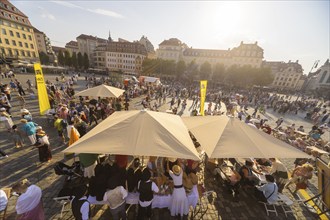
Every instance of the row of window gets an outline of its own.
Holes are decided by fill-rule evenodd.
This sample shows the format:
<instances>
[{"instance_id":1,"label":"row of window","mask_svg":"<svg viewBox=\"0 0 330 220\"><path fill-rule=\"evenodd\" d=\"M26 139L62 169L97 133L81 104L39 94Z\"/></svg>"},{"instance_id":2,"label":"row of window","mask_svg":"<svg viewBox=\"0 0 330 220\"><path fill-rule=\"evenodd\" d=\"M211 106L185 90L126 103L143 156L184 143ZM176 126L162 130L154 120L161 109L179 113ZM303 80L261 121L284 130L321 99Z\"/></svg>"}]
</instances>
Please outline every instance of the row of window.
<instances>
[{"instance_id":1,"label":"row of window","mask_svg":"<svg viewBox=\"0 0 330 220\"><path fill-rule=\"evenodd\" d=\"M8 45L23 47L23 43L20 41L19 40L17 44L15 40L13 40L12 39L11 44L9 40L5 38L4 41L5 39L4 43ZM29 48L29 44L25 42L24 44L25 48ZM33 49L34 49L34 48L33 44L30 44L30 48ZM0 44L1 44L3 43L1 37L0 40Z\"/></svg>"},{"instance_id":2,"label":"row of window","mask_svg":"<svg viewBox=\"0 0 330 220\"><path fill-rule=\"evenodd\" d=\"M4 11L1 11L2 16L7 17L5 18L11 19L17 22L17 21L27 24L29 24L27 19L19 17L20 16L16 16L8 13Z\"/></svg>"},{"instance_id":3,"label":"row of window","mask_svg":"<svg viewBox=\"0 0 330 220\"><path fill-rule=\"evenodd\" d=\"M1 22L0 20L0 24L2 24L6 26L14 28L25 31L30 32L31 32L31 28L22 26L16 23L13 23L8 21L2 20Z\"/></svg>"},{"instance_id":4,"label":"row of window","mask_svg":"<svg viewBox=\"0 0 330 220\"><path fill-rule=\"evenodd\" d=\"M113 64L107 64L107 67L110 68L110 67L113 68L120 68L132 70L135 70L137 68L134 66L121 65Z\"/></svg>"},{"instance_id":5,"label":"row of window","mask_svg":"<svg viewBox=\"0 0 330 220\"><path fill-rule=\"evenodd\" d=\"M131 58L135 58L135 55L129 54L123 54L111 53L107 53L107 56L116 57L120 57Z\"/></svg>"},{"instance_id":6,"label":"row of window","mask_svg":"<svg viewBox=\"0 0 330 220\"><path fill-rule=\"evenodd\" d=\"M275 81L274 85L277 86L275 85L282 86L288 86L286 87L290 86L290 83L288 83L282 82L284 83L280 82L276 83ZM291 87L294 87L294 83L291 83Z\"/></svg>"},{"instance_id":7,"label":"row of window","mask_svg":"<svg viewBox=\"0 0 330 220\"><path fill-rule=\"evenodd\" d=\"M26 36L26 34L22 33L22 37L23 39L27 39L27 36L29 40L32 41L32 36L30 35ZM3 35L7 35L7 30L3 28L2 28L1 32ZM11 30L9 30L9 34L12 38L13 37L15 36L13 31ZM16 36L17 38L21 38L21 34L18 32L16 32Z\"/></svg>"},{"instance_id":8,"label":"row of window","mask_svg":"<svg viewBox=\"0 0 330 220\"><path fill-rule=\"evenodd\" d=\"M36 58L36 53L34 52L21 50L13 49L7 48L9 49L1 48L1 53L12 57L15 56L29 57Z\"/></svg>"},{"instance_id":9,"label":"row of window","mask_svg":"<svg viewBox=\"0 0 330 220\"><path fill-rule=\"evenodd\" d=\"M291 81L291 80L295 81L299 78L292 78L294 79L290 78L278 77L274 79L280 81L286 80L284 81Z\"/></svg>"}]
</instances>

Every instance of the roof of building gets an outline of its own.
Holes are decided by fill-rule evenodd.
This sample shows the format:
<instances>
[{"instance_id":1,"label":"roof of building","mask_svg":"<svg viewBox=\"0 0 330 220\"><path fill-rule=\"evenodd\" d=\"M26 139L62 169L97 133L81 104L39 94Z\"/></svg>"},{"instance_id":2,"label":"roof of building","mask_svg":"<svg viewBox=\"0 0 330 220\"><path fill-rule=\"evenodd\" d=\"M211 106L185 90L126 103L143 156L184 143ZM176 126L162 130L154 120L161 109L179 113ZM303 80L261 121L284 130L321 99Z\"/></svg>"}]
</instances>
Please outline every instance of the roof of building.
<instances>
[{"instance_id":1,"label":"roof of building","mask_svg":"<svg viewBox=\"0 0 330 220\"><path fill-rule=\"evenodd\" d=\"M65 48L64 47L52 46L52 50L55 52L59 52L61 49L61 51L65 51Z\"/></svg>"},{"instance_id":2,"label":"roof of building","mask_svg":"<svg viewBox=\"0 0 330 220\"><path fill-rule=\"evenodd\" d=\"M99 42L107 42L108 40L96 37L96 36L89 35L83 34L79 35L76 39L79 40L77 39L91 40L95 40Z\"/></svg>"},{"instance_id":3,"label":"roof of building","mask_svg":"<svg viewBox=\"0 0 330 220\"><path fill-rule=\"evenodd\" d=\"M241 43L238 47L233 48L231 51L234 52L237 50L250 50L259 52L263 52L263 50L259 45L258 47L258 42L256 42L253 44L245 44L242 40Z\"/></svg>"},{"instance_id":4,"label":"roof of building","mask_svg":"<svg viewBox=\"0 0 330 220\"><path fill-rule=\"evenodd\" d=\"M43 32L42 32L36 28L34 26L33 29L34 33L38 33L43 34Z\"/></svg>"},{"instance_id":5,"label":"roof of building","mask_svg":"<svg viewBox=\"0 0 330 220\"><path fill-rule=\"evenodd\" d=\"M169 40L165 40L159 44L159 46L162 45L162 46L164 45L177 46L181 46L182 44L182 43L179 39L175 38L170 38Z\"/></svg>"},{"instance_id":6,"label":"roof of building","mask_svg":"<svg viewBox=\"0 0 330 220\"><path fill-rule=\"evenodd\" d=\"M3 19L10 21L11 21L22 24L28 26L32 26L27 16L11 3L7 0L1 0L0 3L0 7L1 11L0 14L0 18Z\"/></svg>"},{"instance_id":7,"label":"roof of building","mask_svg":"<svg viewBox=\"0 0 330 220\"><path fill-rule=\"evenodd\" d=\"M283 72L285 70L290 67L294 68L294 71L298 73L302 73L303 71L301 64L297 63L299 62L298 60L295 62L291 62L291 60L290 60L286 63L282 61L264 61L262 62L262 66L266 67L270 67L272 69L273 73L279 72Z\"/></svg>"},{"instance_id":8,"label":"roof of building","mask_svg":"<svg viewBox=\"0 0 330 220\"><path fill-rule=\"evenodd\" d=\"M147 55L147 52L145 46L137 42L118 42L113 41L109 42L105 45L101 45L97 46L96 50L100 51L104 51L105 50L111 52L133 53L141 54L143 55Z\"/></svg>"},{"instance_id":9,"label":"roof of building","mask_svg":"<svg viewBox=\"0 0 330 220\"><path fill-rule=\"evenodd\" d=\"M77 47L78 49L78 45L77 41L71 41L67 43L66 43L65 47Z\"/></svg>"}]
</instances>

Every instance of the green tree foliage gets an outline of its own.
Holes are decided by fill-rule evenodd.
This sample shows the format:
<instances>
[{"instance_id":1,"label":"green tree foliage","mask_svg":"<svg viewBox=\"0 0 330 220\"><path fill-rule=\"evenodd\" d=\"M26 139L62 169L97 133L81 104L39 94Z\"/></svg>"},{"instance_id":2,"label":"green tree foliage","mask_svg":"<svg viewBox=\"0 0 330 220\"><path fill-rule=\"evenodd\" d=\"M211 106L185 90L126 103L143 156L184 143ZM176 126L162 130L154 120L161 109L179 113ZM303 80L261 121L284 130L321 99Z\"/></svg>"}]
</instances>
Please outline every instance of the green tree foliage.
<instances>
[{"instance_id":1,"label":"green tree foliage","mask_svg":"<svg viewBox=\"0 0 330 220\"><path fill-rule=\"evenodd\" d=\"M160 73L160 64L161 60L159 59L144 59L144 60L142 64L143 73L144 75L148 75L158 73Z\"/></svg>"},{"instance_id":2,"label":"green tree foliage","mask_svg":"<svg viewBox=\"0 0 330 220\"><path fill-rule=\"evenodd\" d=\"M262 86L266 86L270 84L273 80L273 77L269 68L258 68L252 67L249 65L244 66L240 67L233 65L227 69L227 74L226 81L231 84L236 86L243 87L250 87L254 85Z\"/></svg>"},{"instance_id":3,"label":"green tree foliage","mask_svg":"<svg viewBox=\"0 0 330 220\"><path fill-rule=\"evenodd\" d=\"M206 61L206 62L203 63L200 67L200 79L203 80L209 79L212 72L212 68L210 63Z\"/></svg>"},{"instance_id":4,"label":"green tree foliage","mask_svg":"<svg viewBox=\"0 0 330 220\"><path fill-rule=\"evenodd\" d=\"M83 63L84 69L88 69L89 67L89 61L88 56L85 52L83 58Z\"/></svg>"},{"instance_id":5,"label":"green tree foliage","mask_svg":"<svg viewBox=\"0 0 330 220\"><path fill-rule=\"evenodd\" d=\"M40 52L39 55L40 60L41 64L45 65L49 64L49 60L50 60L49 56L45 53L44 52Z\"/></svg>"},{"instance_id":6,"label":"green tree foliage","mask_svg":"<svg viewBox=\"0 0 330 220\"><path fill-rule=\"evenodd\" d=\"M190 62L187 67L187 73L191 80L192 80L196 79L199 73L199 71L198 66L194 60Z\"/></svg>"},{"instance_id":7,"label":"green tree foliage","mask_svg":"<svg viewBox=\"0 0 330 220\"><path fill-rule=\"evenodd\" d=\"M60 50L58 53L58 58L57 56L58 62L58 64L62 66L66 65L65 64L65 59L62 51Z\"/></svg>"},{"instance_id":8,"label":"green tree foliage","mask_svg":"<svg viewBox=\"0 0 330 220\"><path fill-rule=\"evenodd\" d=\"M67 66L71 66L71 57L69 51L65 50L64 54L65 64Z\"/></svg>"},{"instance_id":9,"label":"green tree foliage","mask_svg":"<svg viewBox=\"0 0 330 220\"><path fill-rule=\"evenodd\" d=\"M83 64L84 62L83 56L80 51L77 55L77 62L78 68L83 68L84 66Z\"/></svg>"},{"instance_id":10,"label":"green tree foliage","mask_svg":"<svg viewBox=\"0 0 330 220\"><path fill-rule=\"evenodd\" d=\"M71 64L76 70L78 66L78 64L76 52L73 52L71 58Z\"/></svg>"},{"instance_id":11,"label":"green tree foliage","mask_svg":"<svg viewBox=\"0 0 330 220\"><path fill-rule=\"evenodd\" d=\"M176 68L176 64L174 60L161 60L160 73L168 76L173 76L175 74Z\"/></svg>"},{"instance_id":12,"label":"green tree foliage","mask_svg":"<svg viewBox=\"0 0 330 220\"><path fill-rule=\"evenodd\" d=\"M217 63L214 68L212 78L213 81L223 83L226 76L226 70L224 64Z\"/></svg>"},{"instance_id":13,"label":"green tree foliage","mask_svg":"<svg viewBox=\"0 0 330 220\"><path fill-rule=\"evenodd\" d=\"M181 78L186 71L187 68L185 62L183 60L179 60L181 61L177 62L176 67L176 76L177 78Z\"/></svg>"}]
</instances>

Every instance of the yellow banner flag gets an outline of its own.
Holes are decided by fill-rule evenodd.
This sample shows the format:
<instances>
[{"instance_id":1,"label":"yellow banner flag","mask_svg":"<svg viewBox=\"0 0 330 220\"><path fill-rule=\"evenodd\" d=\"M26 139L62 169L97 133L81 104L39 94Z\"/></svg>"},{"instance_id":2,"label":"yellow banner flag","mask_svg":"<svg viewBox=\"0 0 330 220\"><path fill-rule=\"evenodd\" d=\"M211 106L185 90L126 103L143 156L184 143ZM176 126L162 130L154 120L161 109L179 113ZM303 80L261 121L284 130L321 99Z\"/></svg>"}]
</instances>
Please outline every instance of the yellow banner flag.
<instances>
[{"instance_id":1,"label":"yellow banner flag","mask_svg":"<svg viewBox=\"0 0 330 220\"><path fill-rule=\"evenodd\" d=\"M207 85L207 81L205 80L201 81L200 82L200 93L201 91L200 100L200 113L203 117L204 115L204 107L206 95Z\"/></svg>"},{"instance_id":2,"label":"yellow banner flag","mask_svg":"<svg viewBox=\"0 0 330 220\"><path fill-rule=\"evenodd\" d=\"M42 71L41 66L39 63L35 63L34 66L35 73L36 75L36 80L38 93L39 107L41 116L42 115L49 109L50 109L50 105L49 101L46 87L43 74Z\"/></svg>"}]
</instances>

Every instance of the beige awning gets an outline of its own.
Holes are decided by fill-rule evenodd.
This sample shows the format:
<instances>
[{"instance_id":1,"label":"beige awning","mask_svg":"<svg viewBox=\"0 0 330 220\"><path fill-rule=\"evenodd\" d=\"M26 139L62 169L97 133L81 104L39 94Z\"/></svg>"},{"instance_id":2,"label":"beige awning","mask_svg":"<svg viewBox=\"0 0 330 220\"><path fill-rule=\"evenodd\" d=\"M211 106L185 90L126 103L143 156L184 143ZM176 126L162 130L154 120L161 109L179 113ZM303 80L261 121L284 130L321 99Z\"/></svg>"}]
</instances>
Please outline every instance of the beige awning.
<instances>
[{"instance_id":1,"label":"beige awning","mask_svg":"<svg viewBox=\"0 0 330 220\"><path fill-rule=\"evenodd\" d=\"M84 90L75 94L75 96L83 96L102 97L113 97L117 98L123 94L126 91L115 87L109 86L103 84L98 86Z\"/></svg>"},{"instance_id":2,"label":"beige awning","mask_svg":"<svg viewBox=\"0 0 330 220\"><path fill-rule=\"evenodd\" d=\"M305 153L282 141L253 127L249 126L243 122L235 118L230 118L226 116L197 116L193 117L183 117L182 119L188 128L193 134L206 152L210 158L245 158L249 157L260 158L309 158L310 156Z\"/></svg>"},{"instance_id":3,"label":"beige awning","mask_svg":"<svg viewBox=\"0 0 330 220\"><path fill-rule=\"evenodd\" d=\"M85 153L116 154L142 156L155 156L181 158L198 160L199 156L191 139L188 130L179 116L160 112L148 111L141 111L136 110L132 111L124 111L116 112L102 122L63 152Z\"/></svg>"}]
</instances>

